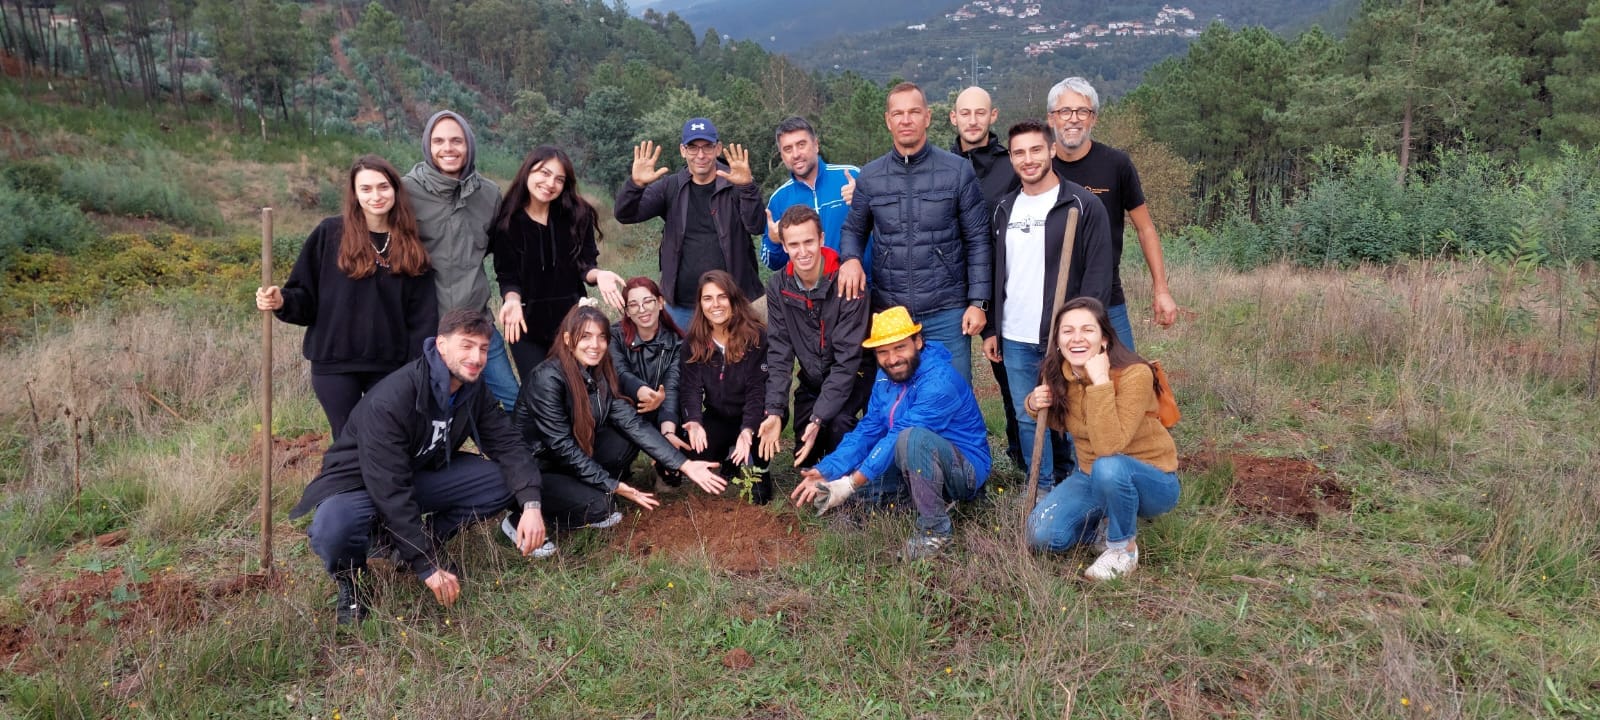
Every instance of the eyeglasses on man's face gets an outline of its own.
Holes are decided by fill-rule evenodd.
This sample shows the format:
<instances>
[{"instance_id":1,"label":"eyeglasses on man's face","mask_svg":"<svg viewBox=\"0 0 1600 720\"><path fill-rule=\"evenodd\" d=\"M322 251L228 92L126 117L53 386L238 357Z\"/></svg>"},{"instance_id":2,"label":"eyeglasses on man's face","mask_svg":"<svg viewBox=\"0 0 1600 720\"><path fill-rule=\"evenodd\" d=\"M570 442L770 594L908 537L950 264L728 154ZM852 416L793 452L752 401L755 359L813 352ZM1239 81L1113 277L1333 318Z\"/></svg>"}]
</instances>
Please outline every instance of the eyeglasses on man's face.
<instances>
[{"instance_id":1,"label":"eyeglasses on man's face","mask_svg":"<svg viewBox=\"0 0 1600 720\"><path fill-rule=\"evenodd\" d=\"M1049 112L1050 117L1060 120L1070 120L1087 119L1092 118L1095 114L1095 110L1091 108L1057 108Z\"/></svg>"}]
</instances>

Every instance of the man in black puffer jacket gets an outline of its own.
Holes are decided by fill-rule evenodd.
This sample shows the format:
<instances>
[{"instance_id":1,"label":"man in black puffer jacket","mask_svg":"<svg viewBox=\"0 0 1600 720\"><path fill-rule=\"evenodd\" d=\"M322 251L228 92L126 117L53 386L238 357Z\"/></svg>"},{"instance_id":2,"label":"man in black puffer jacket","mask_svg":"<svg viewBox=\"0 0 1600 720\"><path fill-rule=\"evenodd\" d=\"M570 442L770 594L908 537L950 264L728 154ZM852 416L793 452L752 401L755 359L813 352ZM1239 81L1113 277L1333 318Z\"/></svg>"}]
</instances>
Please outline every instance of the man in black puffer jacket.
<instances>
[{"instance_id":1,"label":"man in black puffer jacket","mask_svg":"<svg viewBox=\"0 0 1600 720\"><path fill-rule=\"evenodd\" d=\"M845 297L854 297L866 287L861 261L868 236L877 234L872 246L873 283L872 308L875 312L894 306L905 306L923 329L924 338L941 343L950 353L955 370L971 383L971 337L983 330L991 294L992 273L988 218L980 185L969 161L926 142L931 119L924 94L915 83L901 83L890 90L885 118L894 140L894 149L863 167L843 231L839 281Z\"/></svg>"},{"instance_id":2,"label":"man in black puffer jacket","mask_svg":"<svg viewBox=\"0 0 1600 720\"><path fill-rule=\"evenodd\" d=\"M488 394L479 378L487 361L491 325L480 308L449 311L439 323L439 334L425 342L422 357L387 376L363 397L352 412L345 429L326 454L320 474L307 487L290 518L316 511L308 533L311 547L337 581L339 592L338 623L358 622L367 612L356 578L365 568L375 526L405 566L421 578L441 603L449 607L460 594L460 580L442 551L444 544L464 526L515 507L538 508L541 501L541 478L505 414ZM525 512L516 531L518 544L525 554L544 544L545 529L539 512ZM455 454L469 437L494 460L471 454Z\"/></svg>"}]
</instances>

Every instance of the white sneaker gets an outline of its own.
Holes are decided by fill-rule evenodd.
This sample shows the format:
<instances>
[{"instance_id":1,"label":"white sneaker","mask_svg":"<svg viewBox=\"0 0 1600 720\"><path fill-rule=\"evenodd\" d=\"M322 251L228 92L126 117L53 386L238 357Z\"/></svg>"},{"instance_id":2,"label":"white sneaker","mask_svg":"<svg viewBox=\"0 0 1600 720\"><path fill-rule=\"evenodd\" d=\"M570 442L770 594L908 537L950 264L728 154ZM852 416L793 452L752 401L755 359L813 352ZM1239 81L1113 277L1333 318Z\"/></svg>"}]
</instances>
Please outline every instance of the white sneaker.
<instances>
[{"instance_id":1,"label":"white sneaker","mask_svg":"<svg viewBox=\"0 0 1600 720\"><path fill-rule=\"evenodd\" d=\"M558 549L552 540L547 539L544 544L534 550L531 554L532 557L541 559L553 556ZM510 513L502 521L500 528L505 535L511 540L513 547L517 546L516 529L510 520Z\"/></svg>"},{"instance_id":2,"label":"white sneaker","mask_svg":"<svg viewBox=\"0 0 1600 720\"><path fill-rule=\"evenodd\" d=\"M1102 581L1120 577L1132 572L1138 565L1138 551L1136 547L1127 549L1107 549L1098 557L1096 561L1085 570L1084 575L1090 580Z\"/></svg>"},{"instance_id":3,"label":"white sneaker","mask_svg":"<svg viewBox=\"0 0 1600 720\"><path fill-rule=\"evenodd\" d=\"M617 525L623 518L622 513L615 511L602 520L581 526L583 528L605 529Z\"/></svg>"}]
</instances>

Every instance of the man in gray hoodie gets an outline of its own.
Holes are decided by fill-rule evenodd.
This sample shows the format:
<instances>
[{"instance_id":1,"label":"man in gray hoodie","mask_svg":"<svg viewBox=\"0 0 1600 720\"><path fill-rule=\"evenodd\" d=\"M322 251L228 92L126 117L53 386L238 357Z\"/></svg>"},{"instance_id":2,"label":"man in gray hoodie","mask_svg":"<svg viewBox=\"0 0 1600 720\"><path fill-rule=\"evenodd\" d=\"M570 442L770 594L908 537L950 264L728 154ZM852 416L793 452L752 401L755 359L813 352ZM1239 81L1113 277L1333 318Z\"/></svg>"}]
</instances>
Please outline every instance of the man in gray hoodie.
<instances>
[{"instance_id":1,"label":"man in gray hoodie","mask_svg":"<svg viewBox=\"0 0 1600 720\"><path fill-rule=\"evenodd\" d=\"M497 184L475 172L475 140L469 123L457 113L446 110L435 113L426 124L422 140L424 161L416 164L402 180L435 274L440 318L453 309L486 309L490 293L484 262L488 247L488 232L500 200L500 190ZM494 328L484 380L493 395L506 410L515 404L519 391L499 328Z\"/></svg>"}]
</instances>

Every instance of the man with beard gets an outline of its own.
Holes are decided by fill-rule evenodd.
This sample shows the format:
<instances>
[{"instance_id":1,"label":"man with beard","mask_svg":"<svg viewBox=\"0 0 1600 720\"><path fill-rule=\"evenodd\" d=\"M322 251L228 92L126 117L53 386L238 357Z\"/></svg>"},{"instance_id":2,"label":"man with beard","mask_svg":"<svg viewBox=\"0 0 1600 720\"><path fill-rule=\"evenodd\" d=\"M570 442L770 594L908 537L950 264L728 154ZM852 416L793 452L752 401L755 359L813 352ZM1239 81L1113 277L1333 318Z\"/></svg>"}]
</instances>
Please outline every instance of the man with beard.
<instances>
[{"instance_id":1,"label":"man with beard","mask_svg":"<svg viewBox=\"0 0 1600 720\"><path fill-rule=\"evenodd\" d=\"M488 246L488 232L501 197L496 183L478 173L475 164L476 142L471 127L461 115L447 110L438 112L428 121L422 138L424 159L401 179L417 219L419 232L434 271L439 316L456 309L475 309L486 313L490 292L484 261ZM510 363L503 335L491 324L491 342L483 379L494 397L507 411L514 405L520 389Z\"/></svg>"},{"instance_id":2,"label":"man with beard","mask_svg":"<svg viewBox=\"0 0 1600 720\"><path fill-rule=\"evenodd\" d=\"M1114 285L1117 255L1111 240L1106 210L1098 199L1080 185L1060 178L1053 168L1049 128L1036 120L1027 120L1013 125L1008 132L1010 162L1021 182L1020 188L1006 195L995 209L992 230L995 246L994 296L984 333L983 352L993 363L1003 360L1012 393L1012 407L1022 409L1023 399L1041 382L1039 368L1050 346L1049 332L1068 213L1073 207L1079 210L1064 300L1086 295L1106 303ZM1046 446L1039 473L1041 491L1054 486L1051 448ZM1023 411L1015 417L1023 438L1032 443L1036 425L1034 418Z\"/></svg>"},{"instance_id":3,"label":"man with beard","mask_svg":"<svg viewBox=\"0 0 1600 720\"><path fill-rule=\"evenodd\" d=\"M832 453L804 472L791 498L797 505L814 504L821 514L853 497L865 504L915 507L917 532L906 541L902 557L911 562L933 556L949 543L953 529L948 511L952 502L976 500L982 493L991 465L985 421L971 388L949 362L949 353L936 342L927 340L907 309L898 305L872 316L871 335L861 344L874 350L879 370L864 417Z\"/></svg>"},{"instance_id":4,"label":"man with beard","mask_svg":"<svg viewBox=\"0 0 1600 720\"><path fill-rule=\"evenodd\" d=\"M660 216L664 221L659 257L661 285L672 319L682 328L689 328L702 273L712 270L728 271L764 322L766 310L752 237L765 229L760 191L753 179L746 150L738 145L728 145L726 166L716 159L724 152L716 127L706 118L693 118L684 123L681 133L680 153L686 163L686 169L668 176L668 168L657 168L662 149L647 140L635 147L630 179L626 180L615 198L614 217L622 224L635 224Z\"/></svg>"},{"instance_id":5,"label":"man with beard","mask_svg":"<svg viewBox=\"0 0 1600 720\"><path fill-rule=\"evenodd\" d=\"M1081 77L1070 77L1058 83L1049 90L1046 108L1054 135L1056 172L1062 177L1079 184L1100 198L1107 211L1111 235L1119 265L1123 244L1124 214L1133 221L1139 243L1151 275L1153 296L1152 306L1155 323L1164 327L1169 326L1177 319L1177 306L1168 287L1160 239L1149 212L1136 169L1126 152L1090 140L1100 106L1098 95L1093 86ZM1120 275L1114 275L1110 299L1104 302L1118 338L1131 351L1135 347Z\"/></svg>"},{"instance_id":6,"label":"man with beard","mask_svg":"<svg viewBox=\"0 0 1600 720\"><path fill-rule=\"evenodd\" d=\"M523 510L515 530L515 543L525 556L545 544L540 474L510 421L480 381L492 341L492 326L482 309L456 309L441 318L437 336L425 341L422 357L385 377L357 403L342 433L325 455L320 474L307 486L290 519L316 510L308 532L311 549L321 558L338 585L337 624L359 623L368 610L358 582L373 546L394 553L400 564L422 580L442 605L451 606L462 592L459 573L444 554L445 543L466 525L517 507ZM458 451L469 436L492 460Z\"/></svg>"},{"instance_id":7,"label":"man with beard","mask_svg":"<svg viewBox=\"0 0 1600 720\"><path fill-rule=\"evenodd\" d=\"M875 311L903 305L926 329L927 338L942 343L960 377L971 382L971 337L982 331L991 294L991 255L987 212L980 187L969 162L926 141L931 118L923 91L913 83L902 83L890 89L886 103L885 122L893 137L892 150L869 163L861 172L843 230L839 289L848 298L859 296L865 289L866 279L861 258L868 253L867 238L872 235L873 288L871 298Z\"/></svg>"}]
</instances>

